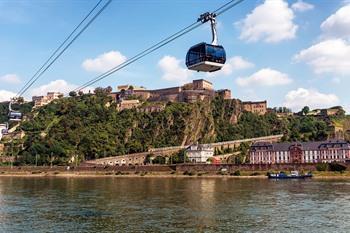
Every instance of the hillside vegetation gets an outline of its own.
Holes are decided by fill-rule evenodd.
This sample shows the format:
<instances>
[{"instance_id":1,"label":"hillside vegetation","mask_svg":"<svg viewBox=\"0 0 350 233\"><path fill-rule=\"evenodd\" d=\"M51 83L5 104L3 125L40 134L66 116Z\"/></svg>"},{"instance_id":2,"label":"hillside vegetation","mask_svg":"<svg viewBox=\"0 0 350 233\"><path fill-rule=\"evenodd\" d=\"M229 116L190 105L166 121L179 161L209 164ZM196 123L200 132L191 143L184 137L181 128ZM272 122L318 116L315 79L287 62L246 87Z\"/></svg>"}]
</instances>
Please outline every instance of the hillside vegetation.
<instances>
[{"instance_id":1,"label":"hillside vegetation","mask_svg":"<svg viewBox=\"0 0 350 233\"><path fill-rule=\"evenodd\" d=\"M105 90L99 89L95 95L87 94L79 96L58 99L47 105L26 115L28 120L22 122L19 130L23 130L26 136L19 143L22 147L17 150L21 163L56 164L64 164L72 162L72 158L79 161L117 155L147 151L150 148L183 145L187 145L195 142L204 143L223 141L264 136L284 133L284 140L322 140L327 138L329 134L327 123L312 117L296 117L292 116L280 119L273 113L269 113L263 116L259 116L255 114L242 112L242 103L238 100L225 100L217 98L210 102L198 102L193 104L181 103L168 103L162 112L144 113L136 109L117 111L116 105Z\"/></svg>"}]
</instances>

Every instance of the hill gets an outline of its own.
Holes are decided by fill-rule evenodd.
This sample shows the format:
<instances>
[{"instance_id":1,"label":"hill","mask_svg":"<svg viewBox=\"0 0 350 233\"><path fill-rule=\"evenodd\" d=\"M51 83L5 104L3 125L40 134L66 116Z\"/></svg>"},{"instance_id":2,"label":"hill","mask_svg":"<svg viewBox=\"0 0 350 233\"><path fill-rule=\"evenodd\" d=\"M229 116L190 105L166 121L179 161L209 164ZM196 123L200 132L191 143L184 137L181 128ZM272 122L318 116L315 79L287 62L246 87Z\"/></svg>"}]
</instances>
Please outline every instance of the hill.
<instances>
[{"instance_id":1,"label":"hill","mask_svg":"<svg viewBox=\"0 0 350 233\"><path fill-rule=\"evenodd\" d=\"M243 108L241 100L225 100L218 97L211 101L192 103L167 103L163 111L148 113L141 111L143 105L136 109L118 111L116 103L113 103L107 92L99 90L95 95L89 94L78 96L58 99L43 107L26 114L26 120L22 122L18 130L25 131L25 137L17 142L19 146L17 151L22 163L35 163L35 159L40 164L48 164L52 161L57 164L67 164L73 157L81 160L146 151L150 148L183 145L187 145L195 142L204 143L224 141L284 133L284 140L301 140L305 141L326 139L330 134L329 127L325 121L309 116L300 117L290 116L279 119L275 113L269 113L263 116L241 111Z\"/></svg>"}]
</instances>

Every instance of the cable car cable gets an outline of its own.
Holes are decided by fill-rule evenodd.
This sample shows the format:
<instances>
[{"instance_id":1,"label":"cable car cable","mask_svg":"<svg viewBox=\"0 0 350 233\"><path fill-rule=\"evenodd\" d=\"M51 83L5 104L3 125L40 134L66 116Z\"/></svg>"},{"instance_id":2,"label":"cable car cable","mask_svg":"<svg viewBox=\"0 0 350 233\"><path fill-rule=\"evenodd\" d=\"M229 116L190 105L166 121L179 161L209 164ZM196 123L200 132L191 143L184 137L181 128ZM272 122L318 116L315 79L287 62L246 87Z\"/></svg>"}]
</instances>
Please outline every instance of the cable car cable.
<instances>
[{"instance_id":1,"label":"cable car cable","mask_svg":"<svg viewBox=\"0 0 350 233\"><path fill-rule=\"evenodd\" d=\"M87 87L92 84L96 83L96 82L101 80L121 69L133 63L147 55L160 48L171 42L176 39L202 25L200 24L202 23L196 22L181 30L171 36L152 46L133 57L113 68L98 76L82 85L74 90L75 91L79 91Z\"/></svg>"},{"instance_id":2,"label":"cable car cable","mask_svg":"<svg viewBox=\"0 0 350 233\"><path fill-rule=\"evenodd\" d=\"M69 35L59 46L52 54L37 71L27 82L16 95L17 98L19 95L26 87L39 73L49 62L63 46L72 36L78 29L86 20L93 12L99 5L103 0L99 0L99 1L92 9L84 18L74 29Z\"/></svg>"},{"instance_id":3,"label":"cable car cable","mask_svg":"<svg viewBox=\"0 0 350 233\"><path fill-rule=\"evenodd\" d=\"M228 10L244 1L245 0L233 0L229 2L220 7L213 12L214 13L218 16L222 14ZM230 5L231 4L233 5Z\"/></svg>"},{"instance_id":4,"label":"cable car cable","mask_svg":"<svg viewBox=\"0 0 350 233\"><path fill-rule=\"evenodd\" d=\"M203 24L203 22L199 21L197 21L174 34L158 43L154 45L128 60L113 68L100 75L85 83L79 87L73 90L74 91L79 91L103 79L125 67L133 63L147 55L166 45L171 42L180 37L195 29ZM244 1L245 0L233 0L225 4L213 12L217 15L221 15L222 14L233 7Z\"/></svg>"},{"instance_id":5,"label":"cable car cable","mask_svg":"<svg viewBox=\"0 0 350 233\"><path fill-rule=\"evenodd\" d=\"M41 71L39 75L33 80L32 81L24 90L19 93L19 96L23 95L42 75L46 72L57 59L61 56L76 39L89 27L92 23L107 7L112 1L113 0L108 0L108 1L90 20L78 33L63 49L49 64L45 69Z\"/></svg>"}]
</instances>

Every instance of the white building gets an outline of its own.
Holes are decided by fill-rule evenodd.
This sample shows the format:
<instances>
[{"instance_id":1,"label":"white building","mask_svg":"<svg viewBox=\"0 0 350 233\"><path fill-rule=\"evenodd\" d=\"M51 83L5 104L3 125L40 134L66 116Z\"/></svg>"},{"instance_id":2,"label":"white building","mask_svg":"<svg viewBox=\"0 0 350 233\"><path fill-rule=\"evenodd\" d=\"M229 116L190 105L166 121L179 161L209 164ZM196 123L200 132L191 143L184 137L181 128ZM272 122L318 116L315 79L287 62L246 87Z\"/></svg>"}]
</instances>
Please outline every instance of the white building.
<instances>
[{"instance_id":1,"label":"white building","mask_svg":"<svg viewBox=\"0 0 350 233\"><path fill-rule=\"evenodd\" d=\"M214 149L211 145L207 145L203 144L204 145L193 144L186 149L186 154L190 162L197 163L207 163L209 159L210 158L214 156Z\"/></svg>"}]
</instances>

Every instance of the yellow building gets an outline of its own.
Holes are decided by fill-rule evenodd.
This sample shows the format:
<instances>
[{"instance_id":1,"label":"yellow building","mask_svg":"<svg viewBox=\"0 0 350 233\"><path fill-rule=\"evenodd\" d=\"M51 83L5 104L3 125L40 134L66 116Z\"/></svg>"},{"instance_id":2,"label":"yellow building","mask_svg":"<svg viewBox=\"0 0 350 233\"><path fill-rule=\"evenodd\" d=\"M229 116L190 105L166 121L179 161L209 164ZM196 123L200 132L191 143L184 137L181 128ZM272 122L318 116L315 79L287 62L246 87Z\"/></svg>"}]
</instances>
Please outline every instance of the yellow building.
<instances>
[{"instance_id":1,"label":"yellow building","mask_svg":"<svg viewBox=\"0 0 350 233\"><path fill-rule=\"evenodd\" d=\"M265 115L267 111L267 102L266 100L264 101L254 102L248 101L250 102L243 102L243 110L245 111L254 113L260 115Z\"/></svg>"}]
</instances>

